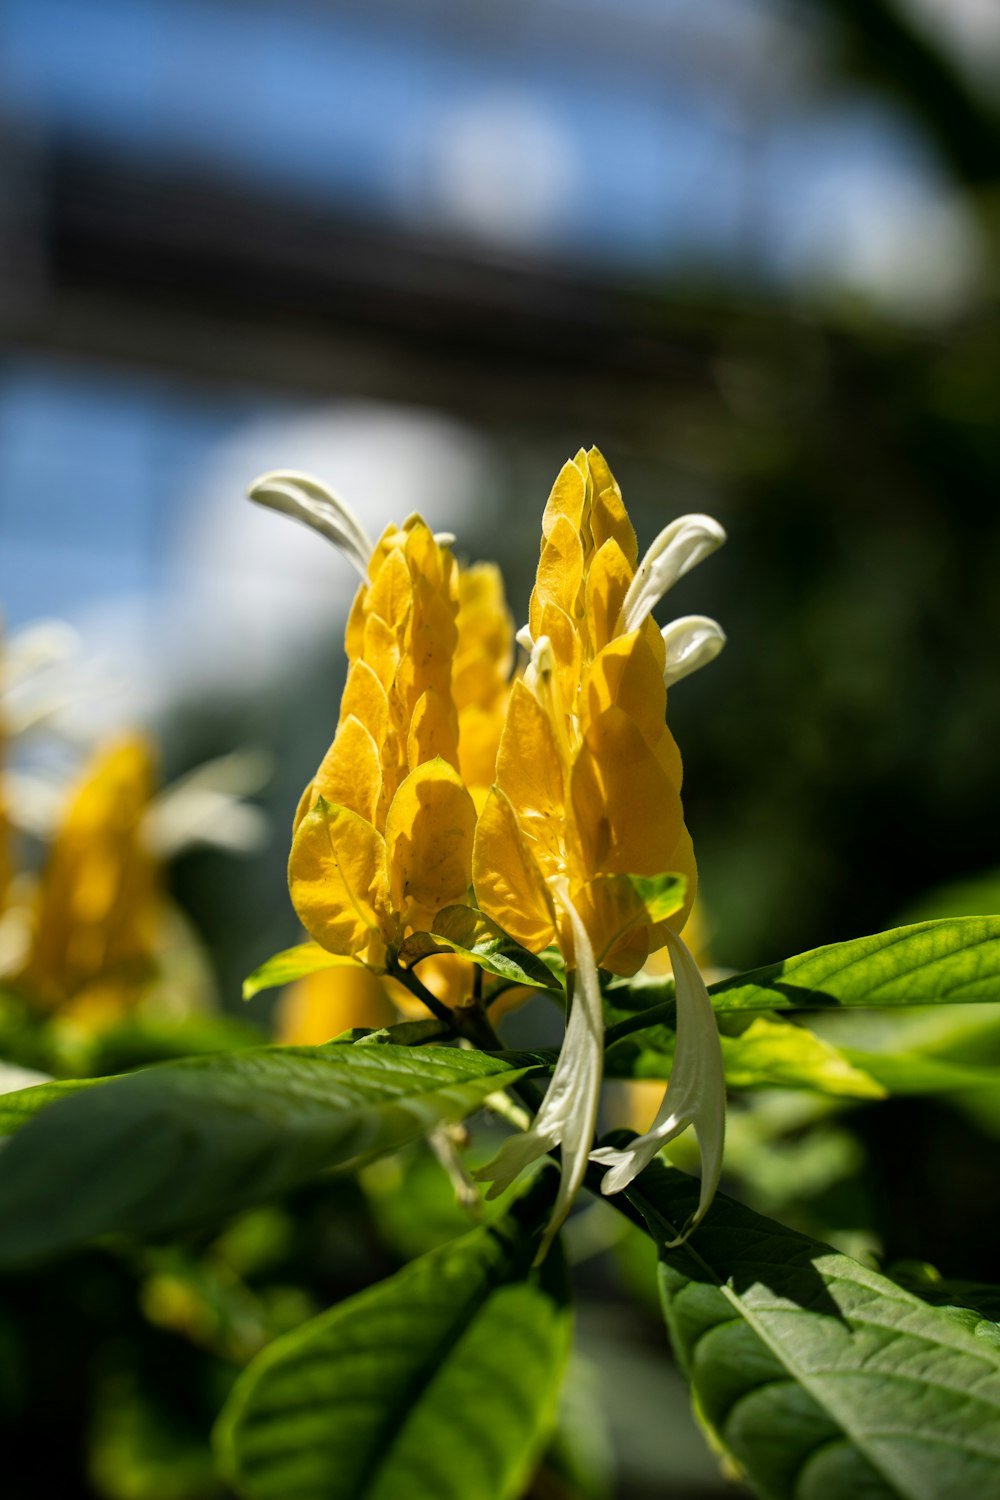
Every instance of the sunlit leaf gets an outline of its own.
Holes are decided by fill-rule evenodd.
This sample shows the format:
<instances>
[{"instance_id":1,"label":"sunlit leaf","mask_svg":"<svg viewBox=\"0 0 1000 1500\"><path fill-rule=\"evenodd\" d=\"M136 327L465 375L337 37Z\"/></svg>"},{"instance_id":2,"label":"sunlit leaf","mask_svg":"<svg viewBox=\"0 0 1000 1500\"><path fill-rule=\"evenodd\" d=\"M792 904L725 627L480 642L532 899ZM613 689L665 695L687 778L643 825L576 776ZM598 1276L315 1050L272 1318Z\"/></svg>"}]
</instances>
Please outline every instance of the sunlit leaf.
<instances>
[{"instance_id":1,"label":"sunlit leaf","mask_svg":"<svg viewBox=\"0 0 1000 1500\"><path fill-rule=\"evenodd\" d=\"M668 873L653 877L633 875L626 877L645 908L647 918L651 922L659 922L677 912L684 904L688 883L684 875Z\"/></svg>"},{"instance_id":2,"label":"sunlit leaf","mask_svg":"<svg viewBox=\"0 0 1000 1500\"><path fill-rule=\"evenodd\" d=\"M356 960L331 953L314 942L306 942L274 954L244 979L242 992L244 1000L248 1000L261 991L291 983L308 975L336 967L353 966Z\"/></svg>"},{"instance_id":3,"label":"sunlit leaf","mask_svg":"<svg viewBox=\"0 0 1000 1500\"><path fill-rule=\"evenodd\" d=\"M717 1010L816 1008L844 1006L901 1006L1000 1000L1000 915L930 921L820 948L710 986L713 1003Z\"/></svg>"},{"instance_id":4,"label":"sunlit leaf","mask_svg":"<svg viewBox=\"0 0 1000 1500\"><path fill-rule=\"evenodd\" d=\"M627 1192L660 1246L661 1289L670 1336L692 1388L696 1410L709 1432L767 1500L819 1500L835 1496L864 1496L866 1500L924 1500L1000 1492L1000 1348L955 1318L856 1262L720 1195L685 1247L664 1250L697 1203L697 1182L655 1161Z\"/></svg>"},{"instance_id":5,"label":"sunlit leaf","mask_svg":"<svg viewBox=\"0 0 1000 1500\"><path fill-rule=\"evenodd\" d=\"M444 907L437 915L431 933L416 933L407 939L400 951L400 962L411 966L430 953L451 952L467 959L488 973L514 984L557 990L560 982L540 958L523 948L478 910L462 905Z\"/></svg>"},{"instance_id":6,"label":"sunlit leaf","mask_svg":"<svg viewBox=\"0 0 1000 1500\"><path fill-rule=\"evenodd\" d=\"M274 1343L252 1363L236 1385L216 1431L221 1467L238 1494L252 1500L504 1500L520 1497L552 1425L569 1345L570 1327L565 1278L558 1253L549 1256L540 1271L530 1269L541 1226L551 1207L552 1187L544 1181L505 1218L448 1243Z\"/></svg>"}]
</instances>

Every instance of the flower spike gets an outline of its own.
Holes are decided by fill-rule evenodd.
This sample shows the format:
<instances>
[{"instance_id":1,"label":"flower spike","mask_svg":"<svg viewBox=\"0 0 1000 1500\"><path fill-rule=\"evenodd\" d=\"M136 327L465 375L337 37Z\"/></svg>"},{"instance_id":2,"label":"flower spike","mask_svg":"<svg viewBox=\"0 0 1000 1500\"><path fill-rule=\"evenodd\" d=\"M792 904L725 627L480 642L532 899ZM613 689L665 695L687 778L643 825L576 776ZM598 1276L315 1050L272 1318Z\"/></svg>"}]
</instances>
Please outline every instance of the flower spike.
<instances>
[{"instance_id":1,"label":"flower spike","mask_svg":"<svg viewBox=\"0 0 1000 1500\"><path fill-rule=\"evenodd\" d=\"M345 627L348 670L334 739L299 804L289 864L291 902L311 937L330 952L380 973L395 967L401 945L410 934L429 929L439 909L467 899L477 804L492 783L513 653L512 630L498 570L487 565L461 570L451 553L452 533L434 533L417 513L383 531L374 547L356 516L326 485L304 473L275 471L253 482L248 497L308 525L346 552L362 578Z\"/></svg>"},{"instance_id":2,"label":"flower spike","mask_svg":"<svg viewBox=\"0 0 1000 1500\"><path fill-rule=\"evenodd\" d=\"M677 1042L670 1080L659 1110L649 1131L633 1140L625 1149L602 1148L593 1152L590 1159L609 1168L601 1184L605 1195L624 1190L663 1147L682 1133L689 1125L694 1126L702 1162L701 1190L696 1211L669 1248L683 1242L705 1215L720 1180L725 1132L725 1085L722 1054L711 1000L695 960L680 937L668 928L665 937L675 972L677 1015Z\"/></svg>"},{"instance_id":3,"label":"flower spike","mask_svg":"<svg viewBox=\"0 0 1000 1500\"><path fill-rule=\"evenodd\" d=\"M665 721L667 686L717 655L724 639L720 626L702 617L689 617L660 633L649 614L665 590L725 540L722 528L707 516L683 517L666 528L637 567L637 542L616 482L596 448L563 465L543 514L541 550L527 623L516 639L531 655L523 677L514 683L497 757L496 780L480 812L473 851L473 881L480 908L515 940L537 952L554 941L575 978L564 1044L536 1121L525 1136L510 1141L479 1175L499 1191L530 1161L561 1144L563 1179L545 1247L565 1217L583 1178L597 1113L602 1075L603 1024L597 966L623 976L634 974L654 950L675 942L695 896L696 870L680 798L681 758ZM719 1040L701 1042L700 1012L685 1004L689 1091L710 1083ZM683 877L684 896L673 910L653 914L640 897L641 881L670 873ZM701 1111L697 1122L704 1145L706 1204L714 1189L721 1138ZM631 1159L607 1179L606 1191L615 1191L629 1180Z\"/></svg>"}]
</instances>

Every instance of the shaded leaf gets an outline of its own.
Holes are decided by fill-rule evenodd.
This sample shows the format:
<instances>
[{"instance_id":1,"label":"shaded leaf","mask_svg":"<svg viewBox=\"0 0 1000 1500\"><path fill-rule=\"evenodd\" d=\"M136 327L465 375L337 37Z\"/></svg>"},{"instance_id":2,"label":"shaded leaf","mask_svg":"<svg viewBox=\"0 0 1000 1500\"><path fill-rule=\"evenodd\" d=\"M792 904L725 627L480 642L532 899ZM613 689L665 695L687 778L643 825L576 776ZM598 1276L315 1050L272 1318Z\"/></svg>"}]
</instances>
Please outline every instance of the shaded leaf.
<instances>
[{"instance_id":1,"label":"shaded leaf","mask_svg":"<svg viewBox=\"0 0 1000 1500\"><path fill-rule=\"evenodd\" d=\"M569 1345L570 1326L565 1279L557 1252L538 1271L530 1269L541 1226L551 1209L552 1185L544 1179L504 1219L452 1241L274 1343L241 1376L217 1427L217 1447L225 1477L248 1500L508 1500L520 1496L553 1422Z\"/></svg>"},{"instance_id":2,"label":"shaded leaf","mask_svg":"<svg viewBox=\"0 0 1000 1500\"><path fill-rule=\"evenodd\" d=\"M661 1292L672 1341L692 1387L696 1409L714 1441L729 1453L765 1500L824 1500L862 1495L867 1500L941 1500L944 1496L991 1494L1000 1491L1000 1348L883 1276L720 1195L685 1247L664 1250L697 1203L697 1182L655 1161L627 1192L660 1247Z\"/></svg>"},{"instance_id":3,"label":"shaded leaf","mask_svg":"<svg viewBox=\"0 0 1000 1500\"><path fill-rule=\"evenodd\" d=\"M0 1137L12 1135L43 1109L56 1101L102 1080L82 1079L53 1080L0 1095Z\"/></svg>"},{"instance_id":4,"label":"shaded leaf","mask_svg":"<svg viewBox=\"0 0 1000 1500\"><path fill-rule=\"evenodd\" d=\"M496 1057L456 1048L328 1045L315 1048L265 1048L167 1063L57 1098L24 1126L0 1151L0 1266L12 1266L72 1248L111 1230L156 1237L213 1221L300 1184L331 1167L369 1157L475 1111L490 1094L519 1080L534 1065L531 1056Z\"/></svg>"}]
</instances>

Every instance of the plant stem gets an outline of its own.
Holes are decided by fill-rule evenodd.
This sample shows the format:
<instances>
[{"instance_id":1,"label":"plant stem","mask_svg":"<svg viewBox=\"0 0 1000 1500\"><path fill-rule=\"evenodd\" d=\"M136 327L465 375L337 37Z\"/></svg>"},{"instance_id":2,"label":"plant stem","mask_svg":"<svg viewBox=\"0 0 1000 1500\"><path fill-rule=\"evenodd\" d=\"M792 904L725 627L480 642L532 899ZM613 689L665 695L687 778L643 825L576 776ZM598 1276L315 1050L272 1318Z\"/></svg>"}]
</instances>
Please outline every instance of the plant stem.
<instances>
[{"instance_id":1,"label":"plant stem","mask_svg":"<svg viewBox=\"0 0 1000 1500\"><path fill-rule=\"evenodd\" d=\"M455 1030L455 1016L452 1010L442 1002L428 989L411 969L405 969L394 963L390 963L387 972L401 983L418 999L427 1007L434 1016L451 1030Z\"/></svg>"}]
</instances>

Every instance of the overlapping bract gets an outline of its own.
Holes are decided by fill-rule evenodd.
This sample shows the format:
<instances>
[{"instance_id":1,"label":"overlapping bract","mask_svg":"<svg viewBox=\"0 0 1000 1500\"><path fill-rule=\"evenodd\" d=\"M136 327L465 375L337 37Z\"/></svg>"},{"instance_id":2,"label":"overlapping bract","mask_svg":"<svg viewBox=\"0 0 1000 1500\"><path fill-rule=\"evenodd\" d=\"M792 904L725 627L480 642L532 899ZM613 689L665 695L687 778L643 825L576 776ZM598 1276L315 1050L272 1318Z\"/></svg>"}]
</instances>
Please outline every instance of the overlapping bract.
<instances>
[{"instance_id":1,"label":"overlapping bract","mask_svg":"<svg viewBox=\"0 0 1000 1500\"><path fill-rule=\"evenodd\" d=\"M614 972L631 975L665 939L660 925L648 922L627 876L677 872L687 877L687 902L671 921L679 930L694 897L697 873L681 806L681 758L666 723L665 650L663 637L648 613L628 630L622 609L636 576L637 543L617 486L599 453L592 449L564 465L543 515L543 543L528 619L533 658L524 679L514 684L498 757L496 781L480 816L474 851L474 886L482 909L523 944L536 950L555 940L571 963L575 944L566 900L580 915L599 965Z\"/></svg>"},{"instance_id":2,"label":"overlapping bract","mask_svg":"<svg viewBox=\"0 0 1000 1500\"><path fill-rule=\"evenodd\" d=\"M467 898L476 808L459 771L459 716L452 690L460 598L458 570L447 546L438 541L420 518L414 515L401 528L389 527L374 548L365 582L355 598L345 633L349 667L335 739L300 805L289 868L292 902L309 933L327 949L383 970L409 931L428 929L439 908Z\"/></svg>"},{"instance_id":3,"label":"overlapping bract","mask_svg":"<svg viewBox=\"0 0 1000 1500\"><path fill-rule=\"evenodd\" d=\"M514 635L500 571L494 564L480 563L458 570L459 608L457 620L458 637L453 668L452 691L459 722L459 769L479 811L495 776L498 749L506 716L514 654Z\"/></svg>"},{"instance_id":4,"label":"overlapping bract","mask_svg":"<svg viewBox=\"0 0 1000 1500\"><path fill-rule=\"evenodd\" d=\"M705 1166L700 1216L718 1184L724 1128L724 1095L718 1039L705 986L678 935L695 896L696 868L680 800L681 761L665 720L667 686L716 655L725 637L713 620L691 616L659 631L650 614L664 591L725 539L721 527L708 517L686 516L664 529L639 563L636 540L617 485L599 452L581 452L561 470L544 512L542 545L527 627L517 638L531 651L530 666L513 689L498 754L497 777L478 821L473 858L475 893L484 912L519 941L536 951L555 940L566 962L570 1004L565 1040L544 1100L527 1134L510 1139L479 1175L491 1183L490 1197L503 1190L531 1160L561 1145L563 1177L541 1255L571 1207L591 1158L611 1167L602 1185L608 1192L623 1189L663 1143L694 1123ZM650 1132L625 1151L591 1155L603 1072L603 1019L598 967L629 976L662 944L669 943L678 984L678 1062L684 1061ZM668 873L684 876L685 897L673 911L647 910L636 878Z\"/></svg>"}]
</instances>

